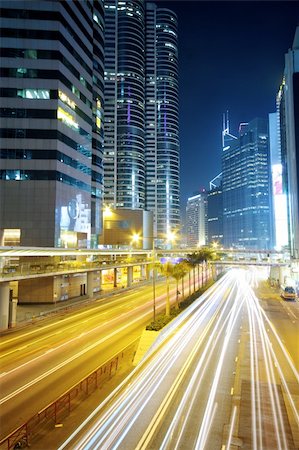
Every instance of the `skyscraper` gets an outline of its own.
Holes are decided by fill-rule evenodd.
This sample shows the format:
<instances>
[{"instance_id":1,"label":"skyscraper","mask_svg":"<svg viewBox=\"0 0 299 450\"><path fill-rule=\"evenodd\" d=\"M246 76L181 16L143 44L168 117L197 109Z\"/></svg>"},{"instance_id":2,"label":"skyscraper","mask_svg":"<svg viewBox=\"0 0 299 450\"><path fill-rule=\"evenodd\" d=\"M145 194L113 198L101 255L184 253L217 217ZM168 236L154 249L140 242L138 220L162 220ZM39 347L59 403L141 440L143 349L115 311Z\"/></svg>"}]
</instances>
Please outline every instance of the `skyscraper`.
<instances>
[{"instance_id":1,"label":"skyscraper","mask_svg":"<svg viewBox=\"0 0 299 450\"><path fill-rule=\"evenodd\" d=\"M187 245L191 247L202 246L207 243L207 196L205 192L202 192L198 194L188 198L187 202L186 211L186 227Z\"/></svg>"},{"instance_id":2,"label":"skyscraper","mask_svg":"<svg viewBox=\"0 0 299 450\"><path fill-rule=\"evenodd\" d=\"M138 209L145 209L145 164L144 159L145 137L145 37L145 12L143 0L105 0L105 140L104 163L104 180L105 190L104 197L105 203L115 208Z\"/></svg>"},{"instance_id":3,"label":"skyscraper","mask_svg":"<svg viewBox=\"0 0 299 450\"><path fill-rule=\"evenodd\" d=\"M282 177L281 151L280 134L280 129L279 116L278 111L274 113L269 114L269 137L270 159L271 164L272 186L273 219L273 244L277 250L289 246L288 231L287 208L287 196L285 192L283 192Z\"/></svg>"},{"instance_id":4,"label":"skyscraper","mask_svg":"<svg viewBox=\"0 0 299 450\"><path fill-rule=\"evenodd\" d=\"M210 188L207 194L207 219L208 237L207 242L210 244L216 243L222 245L223 237L223 204L222 181L222 172L211 181L210 182Z\"/></svg>"},{"instance_id":5,"label":"skyscraper","mask_svg":"<svg viewBox=\"0 0 299 450\"><path fill-rule=\"evenodd\" d=\"M272 245L272 232L270 216L270 168L268 138L268 129L266 120L260 119L255 119L247 124L242 124L239 130L239 137L231 138L228 127L224 128L223 135L224 148L222 154L223 196L223 237L225 247L260 249L270 249ZM226 136L230 138L228 142Z\"/></svg>"},{"instance_id":6,"label":"skyscraper","mask_svg":"<svg viewBox=\"0 0 299 450\"><path fill-rule=\"evenodd\" d=\"M165 239L166 233L179 226L179 146L178 123L178 61L177 38L177 18L170 10L157 8L156 4L146 3L142 0L129 1L107 0L105 4L105 20L106 24L105 39L105 148L104 169L105 189L105 202L114 208L133 209L146 209L154 213L154 226L153 235L157 238Z\"/></svg>"},{"instance_id":7,"label":"skyscraper","mask_svg":"<svg viewBox=\"0 0 299 450\"><path fill-rule=\"evenodd\" d=\"M149 3L146 10L146 137L145 152L146 174L146 208L154 212L154 235L162 239L169 232L178 229L180 223L179 202L180 188L179 171L180 167L179 152L179 115L178 92L178 26L176 14L165 8L157 8L156 5Z\"/></svg>"},{"instance_id":8,"label":"skyscraper","mask_svg":"<svg viewBox=\"0 0 299 450\"><path fill-rule=\"evenodd\" d=\"M101 231L100 216L103 186L103 169L102 165L103 139L102 111L103 107L103 0L94 0L90 2L42 1L1 1L2 28L1 33L1 159L0 182L0 233L2 245L11 243L29 246L96 246Z\"/></svg>"},{"instance_id":9,"label":"skyscraper","mask_svg":"<svg viewBox=\"0 0 299 450\"><path fill-rule=\"evenodd\" d=\"M288 52L285 56L285 68L283 81L279 91L277 104L280 120L281 148L283 186L284 192L287 197L289 236L290 251L293 258L299 258L299 183L299 27L297 27L292 48Z\"/></svg>"}]
</instances>

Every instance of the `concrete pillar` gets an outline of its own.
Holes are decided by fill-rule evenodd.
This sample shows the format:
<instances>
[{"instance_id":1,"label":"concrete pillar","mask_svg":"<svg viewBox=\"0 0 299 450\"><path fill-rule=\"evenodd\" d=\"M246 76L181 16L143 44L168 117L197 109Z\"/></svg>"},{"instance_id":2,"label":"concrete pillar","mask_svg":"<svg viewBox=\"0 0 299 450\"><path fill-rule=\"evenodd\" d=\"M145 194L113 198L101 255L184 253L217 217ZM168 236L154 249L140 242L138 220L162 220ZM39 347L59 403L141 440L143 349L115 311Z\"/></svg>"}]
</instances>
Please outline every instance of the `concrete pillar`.
<instances>
[{"instance_id":1,"label":"concrete pillar","mask_svg":"<svg viewBox=\"0 0 299 450\"><path fill-rule=\"evenodd\" d=\"M9 282L1 282L0 285L0 330L4 330L8 328L9 310L10 290L9 286Z\"/></svg>"},{"instance_id":2,"label":"concrete pillar","mask_svg":"<svg viewBox=\"0 0 299 450\"><path fill-rule=\"evenodd\" d=\"M98 270L100 271L97 271L97 284L99 288L99 291L101 291L102 287L101 288L102 284L102 270Z\"/></svg>"},{"instance_id":3,"label":"concrete pillar","mask_svg":"<svg viewBox=\"0 0 299 450\"><path fill-rule=\"evenodd\" d=\"M12 328L16 326L16 325L17 319L16 321L17 315L17 306L18 300L16 299L12 299L9 304L9 325L8 323L9 328Z\"/></svg>"},{"instance_id":4,"label":"concrete pillar","mask_svg":"<svg viewBox=\"0 0 299 450\"><path fill-rule=\"evenodd\" d=\"M117 287L117 268L114 268L114 287Z\"/></svg>"},{"instance_id":5,"label":"concrete pillar","mask_svg":"<svg viewBox=\"0 0 299 450\"><path fill-rule=\"evenodd\" d=\"M133 266L129 266L128 268L127 266L127 287L130 287L132 283L133 279Z\"/></svg>"},{"instance_id":6,"label":"concrete pillar","mask_svg":"<svg viewBox=\"0 0 299 450\"><path fill-rule=\"evenodd\" d=\"M141 265L140 268L140 277L142 280L146 279L146 265Z\"/></svg>"},{"instance_id":7,"label":"concrete pillar","mask_svg":"<svg viewBox=\"0 0 299 450\"><path fill-rule=\"evenodd\" d=\"M151 269L149 264L145 266L146 268L146 280L149 280L151 276Z\"/></svg>"},{"instance_id":8,"label":"concrete pillar","mask_svg":"<svg viewBox=\"0 0 299 450\"><path fill-rule=\"evenodd\" d=\"M94 272L90 271L91 272L87 272L87 294L89 298L93 298L94 279Z\"/></svg>"}]
</instances>

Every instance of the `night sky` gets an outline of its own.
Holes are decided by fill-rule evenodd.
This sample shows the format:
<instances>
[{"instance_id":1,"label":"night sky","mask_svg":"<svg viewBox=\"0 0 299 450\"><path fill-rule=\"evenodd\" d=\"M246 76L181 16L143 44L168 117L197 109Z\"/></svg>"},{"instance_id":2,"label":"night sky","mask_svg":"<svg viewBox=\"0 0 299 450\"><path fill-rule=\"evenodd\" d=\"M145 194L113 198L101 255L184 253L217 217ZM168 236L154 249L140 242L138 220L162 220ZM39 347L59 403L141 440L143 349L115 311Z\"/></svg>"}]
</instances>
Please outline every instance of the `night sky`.
<instances>
[{"instance_id":1,"label":"night sky","mask_svg":"<svg viewBox=\"0 0 299 450\"><path fill-rule=\"evenodd\" d=\"M282 79L284 67L284 55L292 45L296 27L299 23L299 1L206 1L172 0L164 1L156 0L156 5L167 7L177 13L179 22L180 108L181 176L181 210L185 210L187 198L203 187L208 188L210 180L221 171L221 137L223 112L229 110L231 133L237 134L239 122L247 122L256 117L268 118L268 113L275 111L276 94Z\"/></svg>"}]
</instances>

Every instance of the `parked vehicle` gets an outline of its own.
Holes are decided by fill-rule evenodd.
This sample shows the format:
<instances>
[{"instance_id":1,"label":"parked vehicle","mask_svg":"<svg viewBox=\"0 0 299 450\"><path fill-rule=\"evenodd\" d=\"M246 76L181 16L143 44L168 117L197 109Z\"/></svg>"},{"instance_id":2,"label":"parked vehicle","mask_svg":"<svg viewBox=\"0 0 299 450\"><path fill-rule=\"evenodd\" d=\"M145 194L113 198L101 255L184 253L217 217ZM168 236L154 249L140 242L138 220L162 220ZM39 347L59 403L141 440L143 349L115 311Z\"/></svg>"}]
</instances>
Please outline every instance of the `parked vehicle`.
<instances>
[{"instance_id":1,"label":"parked vehicle","mask_svg":"<svg viewBox=\"0 0 299 450\"><path fill-rule=\"evenodd\" d=\"M296 292L294 288L295 287L290 286L286 286L282 285L280 291L280 296L285 300L292 300L296 299Z\"/></svg>"}]
</instances>

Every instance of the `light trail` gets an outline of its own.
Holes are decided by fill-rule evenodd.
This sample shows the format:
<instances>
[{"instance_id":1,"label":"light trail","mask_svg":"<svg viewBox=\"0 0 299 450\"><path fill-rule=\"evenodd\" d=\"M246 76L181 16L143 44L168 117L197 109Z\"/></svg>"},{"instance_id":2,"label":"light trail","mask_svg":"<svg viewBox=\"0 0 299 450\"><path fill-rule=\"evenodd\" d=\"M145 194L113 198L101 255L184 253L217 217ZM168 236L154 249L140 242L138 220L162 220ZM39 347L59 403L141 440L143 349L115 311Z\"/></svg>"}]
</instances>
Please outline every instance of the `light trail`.
<instances>
[{"instance_id":1,"label":"light trail","mask_svg":"<svg viewBox=\"0 0 299 450\"><path fill-rule=\"evenodd\" d=\"M185 315L192 316L185 326L181 326L182 318L178 317L179 327L178 332L172 337L172 341L168 342L162 349L161 355L156 356L147 373L141 375L140 381L142 385L138 387L139 379L135 382L131 383L130 390L132 396L132 402L136 407L138 415L149 400L153 395L153 389L156 390L173 366L179 354L180 350L185 349L194 332L199 326L212 312L214 313L216 305L220 303L221 296L215 294L215 300L206 303L203 308L199 308L197 314L195 312L196 305L193 304L192 311L185 310ZM124 402L125 414L127 411L127 390L124 395L116 402L116 406L112 407L108 412L104 413L99 422L97 422L87 434L89 435L79 443L75 448L102 448L114 448L112 443L119 431L118 425L124 416L120 416L120 411L116 408ZM159 366L159 377L154 380L154 386L149 386L149 374L153 374L154 366L158 360ZM223 290L227 289L231 281L231 275L229 274L219 283ZM126 429L132 427L136 419L135 412L130 411L130 418L126 418L129 423ZM168 335L173 333L172 327L176 326L174 324L167 330L161 343L165 341ZM151 395L146 397L143 396L145 385L149 388ZM161 365L166 362L167 371L163 373ZM68 441L64 445L60 447L62 450L75 435L72 435ZM113 429L109 429L109 422L113 423ZM109 436L109 442L107 442L107 436ZM194 323L194 330L191 324ZM116 410L118 414L114 414Z\"/></svg>"},{"instance_id":2,"label":"light trail","mask_svg":"<svg viewBox=\"0 0 299 450\"><path fill-rule=\"evenodd\" d=\"M248 324L250 359L252 440L251 445L252 450L262 450L267 433L274 433L277 450L288 448L285 426L277 385L279 377L294 411L295 405L275 349L271 343L267 328L271 329L271 336L279 336L260 305L249 284L255 285L256 274L245 275L245 271L233 269L166 327L141 362L130 375L81 425L58 449L87 450L114 450L123 448L141 450L152 448L154 444L160 450L177 450L183 447L185 437L200 395L206 388L203 382L212 366L211 381L208 393L204 398L200 412L201 418L197 430L193 430L194 445L188 440L188 445L197 450L209 450L210 441L220 409L217 394L222 384L222 375L232 338L237 345L239 333L247 333L247 326L239 327L243 313ZM227 440L227 450L232 446L233 433L236 426L238 410L235 404L232 410ZM298 374L279 337L277 344L296 379ZM265 403L262 398L268 395L272 422L270 426L263 423ZM160 431L164 421L168 425L164 432ZM229 389L225 396L232 402ZM174 400L176 405L172 417L171 412ZM141 435L136 435L138 429Z\"/></svg>"},{"instance_id":3,"label":"light trail","mask_svg":"<svg viewBox=\"0 0 299 450\"><path fill-rule=\"evenodd\" d=\"M230 450L230 448L232 441L233 432L235 427L235 423L237 414L237 406L234 406L232 415L231 420L229 433L227 442L226 447L227 450Z\"/></svg>"},{"instance_id":4,"label":"light trail","mask_svg":"<svg viewBox=\"0 0 299 450\"><path fill-rule=\"evenodd\" d=\"M175 443L172 444L174 449L178 448L182 435L183 430L191 413L194 402L201 385L204 376L213 353L212 353L225 327L229 317L224 318L229 302L233 292L233 288L230 296L225 303L217 320L206 344L202 352L202 354L197 364L191 379L180 403L169 427L162 443L160 446L160 450L167 448L170 438L174 433L175 426L177 426L181 417L184 417L184 421L181 424L181 431L178 436ZM153 425L150 424L145 435L150 432L152 433ZM204 339L201 338L200 345ZM142 448L146 448L145 443ZM220 330L217 329L220 325Z\"/></svg>"},{"instance_id":5,"label":"light trail","mask_svg":"<svg viewBox=\"0 0 299 450\"><path fill-rule=\"evenodd\" d=\"M6 402L27 389L31 387L42 380L63 367L100 345L127 328L129 328L133 324L137 322L143 317L145 318L148 314L148 311L122 326L116 329L112 332L106 335L102 338L91 344L82 350L76 353L72 356L64 360L50 369L30 381L4 397L0 398L0 406ZM2 374L2 378L7 376L19 369L31 364L35 361L40 359L47 354L43 354L7 372ZM57 350L69 344L71 342L69 341L53 349L53 351ZM93 333L95 329L93 329L85 334ZM74 337L73 342L81 337L79 336L75 338ZM129 315L129 312L124 314L125 315ZM99 328L103 327L101 325Z\"/></svg>"},{"instance_id":6,"label":"light trail","mask_svg":"<svg viewBox=\"0 0 299 450\"><path fill-rule=\"evenodd\" d=\"M252 437L254 449L263 449L262 423L261 416L262 418L261 393L259 387L261 380L259 379L258 360L262 359L266 375L265 379L269 396L277 448L278 450L288 448L286 433L280 401L277 386L277 377L275 374L275 368L279 367L279 363L276 357L267 331L267 326L271 323L260 306L257 298L250 288L246 296L250 330L250 344L251 350L250 354L251 366L251 387L252 409ZM262 358L260 357L256 344L259 339L261 343ZM281 341L279 339L281 348L283 348ZM258 415L258 421L256 417L256 410ZM259 441L257 445L257 436Z\"/></svg>"}]
</instances>

